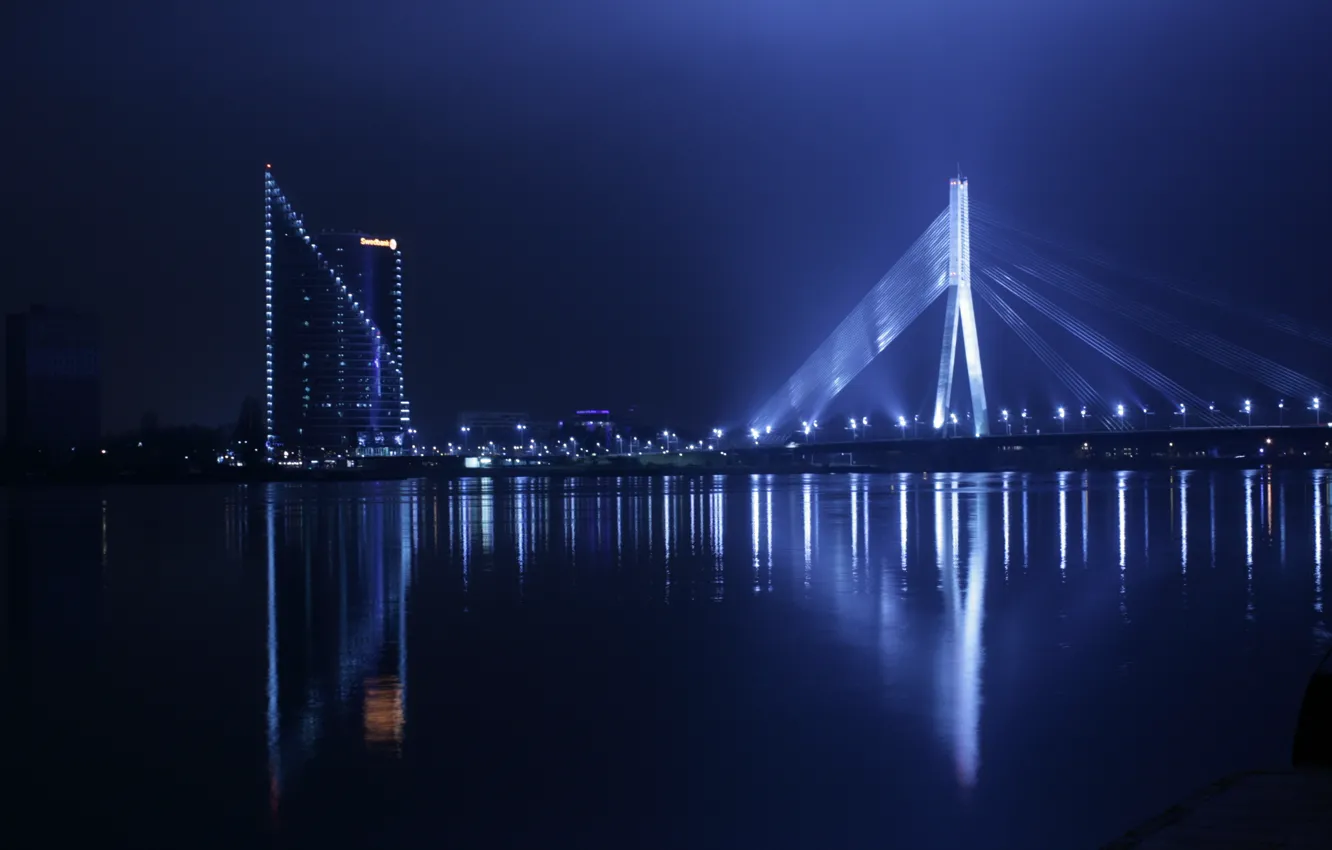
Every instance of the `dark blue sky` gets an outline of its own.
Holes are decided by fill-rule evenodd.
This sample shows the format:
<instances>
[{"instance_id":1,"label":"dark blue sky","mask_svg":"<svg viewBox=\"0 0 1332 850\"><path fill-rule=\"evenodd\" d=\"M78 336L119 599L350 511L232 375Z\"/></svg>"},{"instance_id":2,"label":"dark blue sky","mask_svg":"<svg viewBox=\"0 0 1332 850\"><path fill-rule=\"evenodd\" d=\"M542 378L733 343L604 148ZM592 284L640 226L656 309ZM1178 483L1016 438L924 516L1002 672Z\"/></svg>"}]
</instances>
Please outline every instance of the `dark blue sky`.
<instances>
[{"instance_id":1,"label":"dark blue sky","mask_svg":"<svg viewBox=\"0 0 1332 850\"><path fill-rule=\"evenodd\" d=\"M50 2L11 12L8 101L10 235L2 308L16 311L32 300L97 308L104 317L107 427L130 427L150 408L165 422L230 421L245 394L262 392L261 170L266 161L314 228L358 227L398 237L407 267L407 382L419 426L428 434L450 425L457 409L496 408L558 413L580 406L635 405L682 424L742 419L790 373L947 202L947 179L961 161L976 203L992 204L1044 232L1097 243L1132 264L1188 278L1317 321L1330 282L1317 250L1328 241L1332 137L1332 5L1323 0L1019 0L560 2ZM927 372L937 353L894 360L904 376Z\"/></svg>"}]
</instances>

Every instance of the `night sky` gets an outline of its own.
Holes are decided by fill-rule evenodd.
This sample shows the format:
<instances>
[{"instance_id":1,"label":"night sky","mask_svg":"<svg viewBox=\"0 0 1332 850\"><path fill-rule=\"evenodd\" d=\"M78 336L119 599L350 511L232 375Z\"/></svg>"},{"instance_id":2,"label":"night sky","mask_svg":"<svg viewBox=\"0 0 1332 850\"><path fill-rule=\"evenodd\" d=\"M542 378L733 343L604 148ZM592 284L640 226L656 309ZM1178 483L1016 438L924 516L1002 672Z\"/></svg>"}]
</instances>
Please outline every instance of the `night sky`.
<instances>
[{"instance_id":1,"label":"night sky","mask_svg":"<svg viewBox=\"0 0 1332 850\"><path fill-rule=\"evenodd\" d=\"M110 430L132 427L151 409L165 423L225 423L263 386L262 177L265 162L313 229L359 228L399 239L406 267L407 386L421 433L438 438L461 409L525 410L554 417L578 407L637 405L661 424L739 423L770 395L947 203L947 181L962 164L974 201L1001 209L1043 233L1094 243L1134 265L1185 278L1327 326L1329 274L1320 249L1329 244L1332 131L1332 4L1324 0L770 0L383 2L252 0L111 3L46 0L7 13L8 259L0 308L14 312L33 302L94 308L104 318L105 423ZM918 376L935 367L938 352L923 344L899 353L891 368Z\"/></svg>"}]
</instances>

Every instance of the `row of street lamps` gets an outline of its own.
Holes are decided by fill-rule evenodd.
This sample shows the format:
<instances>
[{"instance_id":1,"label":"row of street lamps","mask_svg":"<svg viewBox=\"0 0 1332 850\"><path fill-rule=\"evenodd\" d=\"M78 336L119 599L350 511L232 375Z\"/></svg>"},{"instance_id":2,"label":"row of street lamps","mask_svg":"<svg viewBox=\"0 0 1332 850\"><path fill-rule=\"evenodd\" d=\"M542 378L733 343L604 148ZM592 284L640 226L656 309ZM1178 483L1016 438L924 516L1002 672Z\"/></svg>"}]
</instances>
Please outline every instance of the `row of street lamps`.
<instances>
[{"instance_id":1,"label":"row of street lamps","mask_svg":"<svg viewBox=\"0 0 1332 850\"><path fill-rule=\"evenodd\" d=\"M851 416L846 429L851 431L854 439L869 431L870 422L868 417L856 418ZM904 440L910 425L914 437L918 437L920 417L914 415L909 422L905 416L898 416L896 423ZM800 431L807 443L814 437L820 428L818 420L802 421ZM1057 406L1054 412L1054 419L1059 422L1061 431L1066 432L1069 412L1065 406ZM1114 417L1119 420L1122 427L1131 427L1125 404L1116 404ZM1252 399L1245 399L1238 411L1246 416L1246 425L1253 426L1253 409ZM1321 399L1314 396L1308 409L1314 412L1315 424L1321 425ZM1000 413L1001 422L1010 436L1013 432L1013 418L1005 407ZM949 412L947 419L935 428L945 429L952 424L955 436L959 422L956 413ZM1182 402L1173 413L1181 417L1181 427L1187 427L1188 407ZM1022 409L1018 415L1025 434L1032 416L1027 409ZM751 438L757 443L765 434L770 434L772 429L769 425L762 433L756 428L751 430ZM1277 404L1280 425L1284 425L1285 399L1280 399ZM1091 416L1086 405L1082 405L1077 412L1086 427L1086 420ZM1156 414L1148 407L1141 407L1145 429L1148 417ZM1208 404L1208 412L1216 413L1216 404Z\"/></svg>"},{"instance_id":2,"label":"row of street lamps","mask_svg":"<svg viewBox=\"0 0 1332 850\"><path fill-rule=\"evenodd\" d=\"M913 416L909 422L907 417L899 415L896 420L902 439L906 438L908 426L914 438L919 436L920 416ZM856 440L870 430L870 418L866 416L859 418L849 417L847 428ZM800 431L806 443L814 440L820 428L818 420L801 421ZM772 425L750 429L749 437L756 444L772 433ZM670 451L673 444L678 445L679 434L666 430L660 433L666 451ZM1066 432L1068 411L1063 405L1055 408L1054 419L1059 422L1061 431ZM1000 420L1009 435L1013 434L1013 419L1008 408L1000 410ZM1131 427L1124 404L1116 404L1114 417L1119 420L1122 427ZM959 422L956 413L949 412L947 419L935 427L944 430L951 424L956 435ZM1245 399L1239 411L1246 416L1247 424L1252 427L1253 406L1251 399ZM1321 425L1321 398L1313 397L1309 409L1313 411L1316 424ZM725 431L720 428L712 428L711 435L716 442L708 448L720 448ZM1187 427L1188 408L1182 402L1173 413L1180 416L1182 427ZM1025 434L1031 417L1028 410L1024 408L1018 414ZM463 451L467 450L471 428L462 425L459 429L463 438ZM1277 404L1280 425L1284 425L1285 399L1280 399ZM1141 407L1144 429L1148 417L1155 414L1149 407ZM1090 415L1084 404L1079 409L1079 416L1085 424ZM614 438L619 453L623 453L623 437L615 434ZM523 423L515 426L521 439L527 428ZM1208 404L1208 412L1216 413L1215 404ZM635 437L632 442L636 445L639 439ZM535 441L529 441L533 448Z\"/></svg>"},{"instance_id":3,"label":"row of street lamps","mask_svg":"<svg viewBox=\"0 0 1332 850\"><path fill-rule=\"evenodd\" d=\"M1251 399L1245 399L1238 411L1246 416L1246 424L1252 427L1253 407ZM1321 425L1321 402L1320 397L1314 396L1308 409L1313 411L1316 425ZM1117 404L1115 408L1115 418L1119 420L1124 427L1130 427L1125 405ZM1061 424L1061 430L1066 431L1067 411L1065 407L1060 406L1055 409L1055 419ZM1188 408L1186 404L1181 403L1173 413L1181 417L1181 427L1187 427ZM1009 434L1013 433L1009 409L1001 409L1001 420L1005 425ZM1284 425L1285 399L1280 399L1277 404L1279 415L1279 425ZM1146 428L1146 418L1155 414L1149 407L1142 407L1143 427ZM1025 433L1030 413L1024 408L1020 415ZM1084 421L1090 416L1085 405L1080 408L1080 416ZM1208 413L1215 413L1217 407L1213 403L1208 405Z\"/></svg>"}]
</instances>

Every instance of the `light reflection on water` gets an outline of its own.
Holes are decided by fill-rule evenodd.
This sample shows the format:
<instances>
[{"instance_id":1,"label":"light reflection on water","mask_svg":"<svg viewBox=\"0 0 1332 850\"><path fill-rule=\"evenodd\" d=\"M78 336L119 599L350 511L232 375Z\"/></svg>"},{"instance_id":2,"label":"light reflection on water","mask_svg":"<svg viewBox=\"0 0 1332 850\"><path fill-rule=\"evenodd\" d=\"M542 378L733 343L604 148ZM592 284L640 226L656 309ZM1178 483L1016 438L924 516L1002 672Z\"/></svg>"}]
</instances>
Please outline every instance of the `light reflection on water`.
<instances>
[{"instance_id":1,"label":"light reflection on water","mask_svg":"<svg viewBox=\"0 0 1332 850\"><path fill-rule=\"evenodd\" d=\"M736 726L726 739L755 758L789 758L825 724L846 725L873 781L887 788L905 776L934 790L925 804L881 803L899 822L882 835L916 834L912 846L948 846L960 835L937 824L964 813L975 835L1028 816L973 793L1050 800L1095 783L1098 771L1125 778L1095 761L1062 762L1056 780L1029 772L1034 751L1076 749L1094 732L1070 727L1066 718L1111 699L1137 705L1138 723L1170 723L1176 700L1200 699L1247 722L1260 705L1271 711L1273 729L1237 728L1194 745L1114 737L1123 716L1088 719L1141 764L1176 764L1139 782L1143 807L1185 795L1198 759L1228 767L1227 740L1288 746L1283 704L1207 690L1232 680L1212 658L1252 658L1246 674L1263 680L1264 694L1300 689L1299 672L1329 640L1324 616L1323 543L1329 524L1328 474L1252 472L1093 475L816 475L632 479L493 479L324 486L277 485L188 490L175 507L148 491L111 489L89 495L87 560L98 580L89 590L101 612L87 619L106 645L126 646L110 674L137 681L131 667L176 656L221 686L207 701L228 724L253 728L263 743L265 809L283 826L320 820L289 797L348 793L351 818L370 763L394 762L411 783L445 767L410 760L416 743L450 738L450 700L469 700L498 717L511 710L512 681L449 672L458 657L494 658L496 670L536 652L550 665L577 665L562 637L614 611L627 613L634 637L617 625L577 649L623 659L629 670L682 669L681 680L647 686L645 699L708 705L712 714L754 701L788 719L780 739ZM8 501L11 565L63 563L78 577L82 549L60 556L56 540L14 530L59 525L61 547L80 539L79 493L50 503ZM1062 837L1093 844L1150 813L1109 793L1097 813L1064 823ZM188 532L168 559L159 554L143 518L146 498ZM260 659L254 679L221 669L219 646ZM699 750L687 723L672 741L690 764L721 757ZM323 771L329 755L356 742L367 760ZM1082 563L1069 571L1069 510L1078 511ZM129 637L147 627L194 638L145 645ZM810 768L837 769L846 752L825 743ZM582 691L560 692L557 677L535 699L578 704ZM141 686L165 705L182 698L156 677ZM177 600L207 598L206 630ZM43 651L87 654L61 633ZM92 685L68 675L50 693L73 693ZM1189 695L1170 694L1172 676L1188 681ZM937 747L920 742L921 723L934 728ZM934 773L946 763L953 797ZM798 806L774 785L775 805ZM538 637L526 630L529 617L546 624ZM35 594L49 576L35 571Z\"/></svg>"}]
</instances>

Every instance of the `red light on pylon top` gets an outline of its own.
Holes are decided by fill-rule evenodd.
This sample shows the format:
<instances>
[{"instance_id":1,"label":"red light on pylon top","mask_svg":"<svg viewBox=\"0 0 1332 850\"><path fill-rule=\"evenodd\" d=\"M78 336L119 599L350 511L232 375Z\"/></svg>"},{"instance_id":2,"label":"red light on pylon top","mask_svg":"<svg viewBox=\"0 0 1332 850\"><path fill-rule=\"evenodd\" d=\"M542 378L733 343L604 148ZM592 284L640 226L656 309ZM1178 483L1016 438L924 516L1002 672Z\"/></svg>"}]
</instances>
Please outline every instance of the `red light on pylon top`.
<instances>
[{"instance_id":1,"label":"red light on pylon top","mask_svg":"<svg viewBox=\"0 0 1332 850\"><path fill-rule=\"evenodd\" d=\"M269 163L265 165L266 169L270 169L272 168L271 163Z\"/></svg>"}]
</instances>

